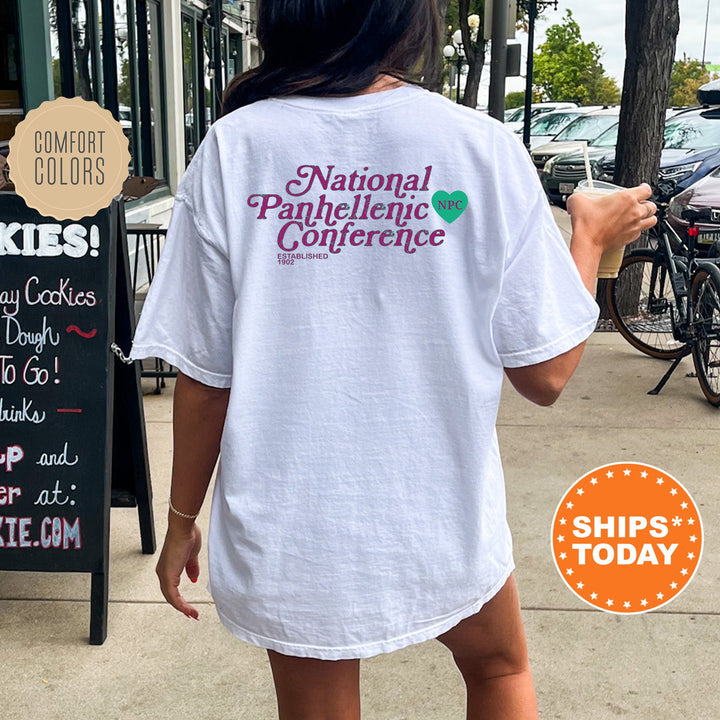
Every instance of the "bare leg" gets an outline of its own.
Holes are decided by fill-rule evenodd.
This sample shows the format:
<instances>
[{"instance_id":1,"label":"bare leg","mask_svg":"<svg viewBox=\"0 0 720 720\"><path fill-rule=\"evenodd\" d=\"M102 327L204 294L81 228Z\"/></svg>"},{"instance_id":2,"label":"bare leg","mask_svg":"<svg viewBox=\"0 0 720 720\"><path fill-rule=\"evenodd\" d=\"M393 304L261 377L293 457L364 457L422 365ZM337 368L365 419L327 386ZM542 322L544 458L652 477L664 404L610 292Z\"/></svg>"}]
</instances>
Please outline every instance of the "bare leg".
<instances>
[{"instance_id":1,"label":"bare leg","mask_svg":"<svg viewBox=\"0 0 720 720\"><path fill-rule=\"evenodd\" d=\"M268 651L277 697L279 720L360 720L359 672L360 662L358 659L333 661L287 656L268 649Z\"/></svg>"},{"instance_id":2,"label":"bare leg","mask_svg":"<svg viewBox=\"0 0 720 720\"><path fill-rule=\"evenodd\" d=\"M527 647L522 622L516 585L512 574L502 589L476 614L462 621L437 639L450 649L467 686L467 720L537 720L538 712L534 689L527 653Z\"/></svg>"}]
</instances>

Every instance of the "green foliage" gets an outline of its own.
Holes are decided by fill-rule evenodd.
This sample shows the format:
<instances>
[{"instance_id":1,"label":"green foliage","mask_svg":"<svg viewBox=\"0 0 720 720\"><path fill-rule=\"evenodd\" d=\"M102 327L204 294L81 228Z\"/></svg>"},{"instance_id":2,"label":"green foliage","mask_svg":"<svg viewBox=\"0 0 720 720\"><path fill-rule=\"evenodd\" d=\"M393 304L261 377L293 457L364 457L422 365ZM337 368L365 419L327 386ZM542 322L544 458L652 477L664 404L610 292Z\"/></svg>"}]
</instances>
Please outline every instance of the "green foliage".
<instances>
[{"instance_id":1,"label":"green foliage","mask_svg":"<svg viewBox=\"0 0 720 720\"><path fill-rule=\"evenodd\" d=\"M572 12L568 9L561 23L550 26L546 33L546 41L539 47L534 60L534 84L544 101L575 102L582 105L595 104L617 104L620 99L620 91L615 80L607 76L601 62L602 48L596 44L583 42L580 27L573 17Z\"/></svg>"},{"instance_id":2,"label":"green foliage","mask_svg":"<svg viewBox=\"0 0 720 720\"><path fill-rule=\"evenodd\" d=\"M699 87L711 80L711 76L698 60L689 58L684 54L682 59L674 62L670 81L669 102L670 106L688 106L697 104L696 94Z\"/></svg>"},{"instance_id":3,"label":"green foliage","mask_svg":"<svg viewBox=\"0 0 720 720\"><path fill-rule=\"evenodd\" d=\"M524 105L525 99L525 91L514 91L507 94L505 98L505 105L506 109L511 109L519 107Z\"/></svg>"},{"instance_id":4,"label":"green foliage","mask_svg":"<svg viewBox=\"0 0 720 720\"><path fill-rule=\"evenodd\" d=\"M618 105L621 101L621 91L614 78L606 75L603 66L599 64L591 68L588 78L588 101L584 104L599 105Z\"/></svg>"},{"instance_id":5,"label":"green foliage","mask_svg":"<svg viewBox=\"0 0 720 720\"><path fill-rule=\"evenodd\" d=\"M54 93L53 97L56 98L62 96L61 83L60 62L59 58L54 58L52 61L52 70Z\"/></svg>"},{"instance_id":6,"label":"green foliage","mask_svg":"<svg viewBox=\"0 0 720 720\"><path fill-rule=\"evenodd\" d=\"M128 58L124 58L121 63L120 80L118 84L118 101L120 105L125 105L130 106L131 104L130 67L129 60Z\"/></svg>"}]
</instances>

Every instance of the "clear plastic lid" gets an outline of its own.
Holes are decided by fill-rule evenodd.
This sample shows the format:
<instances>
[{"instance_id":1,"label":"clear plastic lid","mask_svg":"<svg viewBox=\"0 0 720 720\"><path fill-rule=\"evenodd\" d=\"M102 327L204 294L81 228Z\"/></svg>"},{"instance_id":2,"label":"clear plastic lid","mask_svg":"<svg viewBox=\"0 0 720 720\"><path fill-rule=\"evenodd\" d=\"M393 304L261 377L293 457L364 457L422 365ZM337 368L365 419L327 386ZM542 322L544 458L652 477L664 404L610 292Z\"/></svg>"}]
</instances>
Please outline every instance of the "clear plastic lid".
<instances>
[{"instance_id":1,"label":"clear plastic lid","mask_svg":"<svg viewBox=\"0 0 720 720\"><path fill-rule=\"evenodd\" d=\"M611 183L602 181L594 180L591 187L587 179L584 179L579 182L575 189L575 192L585 192L594 190L607 193L626 189Z\"/></svg>"}]
</instances>

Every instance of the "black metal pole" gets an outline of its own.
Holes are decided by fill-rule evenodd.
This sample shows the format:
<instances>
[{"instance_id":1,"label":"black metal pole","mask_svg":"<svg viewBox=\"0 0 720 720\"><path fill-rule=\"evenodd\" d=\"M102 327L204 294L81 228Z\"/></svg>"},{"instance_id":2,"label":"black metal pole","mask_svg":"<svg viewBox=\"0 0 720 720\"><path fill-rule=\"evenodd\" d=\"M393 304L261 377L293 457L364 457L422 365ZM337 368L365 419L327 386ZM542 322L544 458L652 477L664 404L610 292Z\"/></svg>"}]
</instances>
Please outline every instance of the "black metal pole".
<instances>
[{"instance_id":1,"label":"black metal pole","mask_svg":"<svg viewBox=\"0 0 720 720\"><path fill-rule=\"evenodd\" d=\"M140 122L141 174L148 177L153 177L155 173L153 157L153 130L152 103L150 91L151 80L150 75L150 60L148 44L148 15L147 0L136 0L136 13L137 41L136 45L138 76L138 89L140 116ZM162 122L159 113L154 122ZM157 64L158 59L154 58Z\"/></svg>"},{"instance_id":2,"label":"black metal pole","mask_svg":"<svg viewBox=\"0 0 720 720\"><path fill-rule=\"evenodd\" d=\"M115 119L119 119L119 107L117 87L116 27L112 0L102 0L103 35L101 40L104 93L104 107L110 111Z\"/></svg>"},{"instance_id":3,"label":"black metal pole","mask_svg":"<svg viewBox=\"0 0 720 720\"><path fill-rule=\"evenodd\" d=\"M707 42L708 26L710 6L710 0L707 0L706 17L705 23L704 38L703 44L702 59L701 63L703 69L705 69L706 63L706 54Z\"/></svg>"},{"instance_id":4,"label":"black metal pole","mask_svg":"<svg viewBox=\"0 0 720 720\"><path fill-rule=\"evenodd\" d=\"M526 80L525 103L523 135L523 142L528 151L530 151L530 130L533 78L533 69L534 59L533 55L534 41L534 28L537 15L537 0L529 0L528 7L528 38L527 59Z\"/></svg>"},{"instance_id":5,"label":"black metal pole","mask_svg":"<svg viewBox=\"0 0 720 720\"><path fill-rule=\"evenodd\" d=\"M491 35L491 68L489 94L489 115L503 123L505 106L505 81L507 70L507 37L508 15L508 0L493 0L493 9Z\"/></svg>"},{"instance_id":6,"label":"black metal pole","mask_svg":"<svg viewBox=\"0 0 720 720\"><path fill-rule=\"evenodd\" d=\"M99 25L98 11L97 4L93 3L85 4L87 14L86 19L86 46L90 40L91 86L92 99L103 107L106 107L104 103L104 90L103 83L100 79L102 66L100 40L98 37Z\"/></svg>"},{"instance_id":7,"label":"black metal pole","mask_svg":"<svg viewBox=\"0 0 720 720\"><path fill-rule=\"evenodd\" d=\"M223 31L223 23L222 0L214 0L214 16L215 20L214 35L214 86L215 118L220 117L222 110L222 100L224 88L223 75L223 64L221 40L221 35Z\"/></svg>"},{"instance_id":8,"label":"black metal pole","mask_svg":"<svg viewBox=\"0 0 720 720\"><path fill-rule=\"evenodd\" d=\"M70 99L75 96L74 57L74 44L75 40L72 25L72 17L71 0L58 0L56 7L56 17L58 37L61 86L61 95Z\"/></svg>"}]
</instances>

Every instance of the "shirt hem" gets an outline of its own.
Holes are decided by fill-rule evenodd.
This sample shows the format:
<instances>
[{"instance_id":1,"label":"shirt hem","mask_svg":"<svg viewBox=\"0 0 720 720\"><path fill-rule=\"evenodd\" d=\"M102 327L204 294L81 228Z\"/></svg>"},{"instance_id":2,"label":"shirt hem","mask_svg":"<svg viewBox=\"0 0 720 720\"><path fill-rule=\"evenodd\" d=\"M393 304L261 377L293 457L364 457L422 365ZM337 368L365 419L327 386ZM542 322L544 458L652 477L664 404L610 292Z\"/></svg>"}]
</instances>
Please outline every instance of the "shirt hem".
<instances>
[{"instance_id":1,"label":"shirt hem","mask_svg":"<svg viewBox=\"0 0 720 720\"><path fill-rule=\"evenodd\" d=\"M197 366L177 351L169 347L158 344L133 344L130 355L130 359L137 360L150 357L160 357L173 366L178 368L182 373L201 383L214 387L227 388L231 387L232 376L213 372Z\"/></svg>"},{"instance_id":2,"label":"shirt hem","mask_svg":"<svg viewBox=\"0 0 720 720\"><path fill-rule=\"evenodd\" d=\"M432 639L449 630L463 620L478 612L506 583L515 566L512 560L503 571L500 580L486 593L479 599L426 628L410 633L385 640L351 646L335 647L318 646L296 643L289 643L269 638L244 628L228 618L216 605L216 610L222 624L237 638L261 648L273 650L285 655L328 660L357 659L367 658L391 652Z\"/></svg>"},{"instance_id":3,"label":"shirt hem","mask_svg":"<svg viewBox=\"0 0 720 720\"><path fill-rule=\"evenodd\" d=\"M592 319L579 328L541 347L507 354L499 354L504 367L513 368L536 364L548 360L572 349L588 338L596 328L598 312Z\"/></svg>"}]
</instances>

